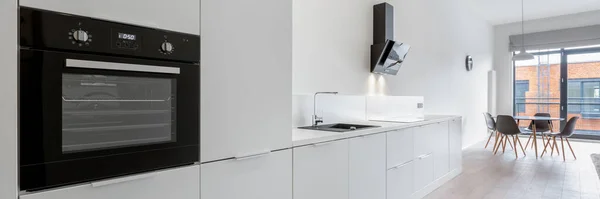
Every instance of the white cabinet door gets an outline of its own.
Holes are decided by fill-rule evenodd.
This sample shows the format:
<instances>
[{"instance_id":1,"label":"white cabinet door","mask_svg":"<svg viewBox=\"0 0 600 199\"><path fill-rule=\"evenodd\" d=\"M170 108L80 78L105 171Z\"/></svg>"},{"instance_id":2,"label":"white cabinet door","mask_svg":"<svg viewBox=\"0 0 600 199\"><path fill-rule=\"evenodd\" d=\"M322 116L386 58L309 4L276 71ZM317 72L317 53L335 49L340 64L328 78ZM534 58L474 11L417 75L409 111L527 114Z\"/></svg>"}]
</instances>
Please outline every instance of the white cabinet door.
<instances>
[{"instance_id":1,"label":"white cabinet door","mask_svg":"<svg viewBox=\"0 0 600 199\"><path fill-rule=\"evenodd\" d=\"M66 188L47 191L20 196L19 199L163 199L167 198L188 199L198 199L200 196L199 190L200 184L200 167L198 165L163 171L159 171L102 181Z\"/></svg>"},{"instance_id":2,"label":"white cabinet door","mask_svg":"<svg viewBox=\"0 0 600 199\"><path fill-rule=\"evenodd\" d=\"M292 151L290 150L279 151L264 155L252 157L245 159L238 159L202 164L201 171L201 199L292 199Z\"/></svg>"},{"instance_id":3,"label":"white cabinet door","mask_svg":"<svg viewBox=\"0 0 600 199\"><path fill-rule=\"evenodd\" d=\"M414 159L414 148L413 133L414 129L419 128L418 127L414 128L411 128L393 131L387 133L387 167L388 169L410 161Z\"/></svg>"},{"instance_id":4,"label":"white cabinet door","mask_svg":"<svg viewBox=\"0 0 600 199\"><path fill-rule=\"evenodd\" d=\"M434 178L433 164L434 164L432 153L424 155L423 155L414 160L414 164L413 181L414 187L413 192L415 192L423 188L432 182L433 182Z\"/></svg>"},{"instance_id":5,"label":"white cabinet door","mask_svg":"<svg viewBox=\"0 0 600 199\"><path fill-rule=\"evenodd\" d=\"M292 95L292 0L263 0L259 1L237 0L202 0L201 91L201 162L205 162L272 150L288 148L292 146Z\"/></svg>"},{"instance_id":6,"label":"white cabinet door","mask_svg":"<svg viewBox=\"0 0 600 199\"><path fill-rule=\"evenodd\" d=\"M414 134L413 138L414 142L414 158L424 155L429 154L433 152L434 141L435 137L433 136L435 132L435 124L427 124L429 125L419 126L414 128Z\"/></svg>"},{"instance_id":7,"label":"white cabinet door","mask_svg":"<svg viewBox=\"0 0 600 199\"><path fill-rule=\"evenodd\" d=\"M456 118L452 120L451 120L449 124L449 167L450 171L456 169L458 169L462 167L462 123L461 118Z\"/></svg>"},{"instance_id":8,"label":"white cabinet door","mask_svg":"<svg viewBox=\"0 0 600 199\"><path fill-rule=\"evenodd\" d=\"M199 35L200 29L200 0L172 0L168 1L162 0L128 0L126 1L120 0L59 0L19 0L21 6L30 7L84 16L145 26Z\"/></svg>"},{"instance_id":9,"label":"white cabinet door","mask_svg":"<svg viewBox=\"0 0 600 199\"><path fill-rule=\"evenodd\" d=\"M349 179L348 174L349 148L348 140L339 140L330 142L296 148L293 149L294 154L293 185L294 199L348 199L349 187L348 181Z\"/></svg>"},{"instance_id":10,"label":"white cabinet door","mask_svg":"<svg viewBox=\"0 0 600 199\"><path fill-rule=\"evenodd\" d=\"M387 171L387 199L406 199L410 197L414 191L413 185L413 181L414 161L410 161L398 166L391 168Z\"/></svg>"},{"instance_id":11,"label":"white cabinet door","mask_svg":"<svg viewBox=\"0 0 600 199\"><path fill-rule=\"evenodd\" d=\"M349 139L349 199L386 199L386 134L379 134Z\"/></svg>"},{"instance_id":12,"label":"white cabinet door","mask_svg":"<svg viewBox=\"0 0 600 199\"><path fill-rule=\"evenodd\" d=\"M439 122L441 123L434 124L434 128L432 142L434 142L433 148L434 148L433 154L434 162L434 180L442 177L449 172L449 143L448 122Z\"/></svg>"}]
</instances>

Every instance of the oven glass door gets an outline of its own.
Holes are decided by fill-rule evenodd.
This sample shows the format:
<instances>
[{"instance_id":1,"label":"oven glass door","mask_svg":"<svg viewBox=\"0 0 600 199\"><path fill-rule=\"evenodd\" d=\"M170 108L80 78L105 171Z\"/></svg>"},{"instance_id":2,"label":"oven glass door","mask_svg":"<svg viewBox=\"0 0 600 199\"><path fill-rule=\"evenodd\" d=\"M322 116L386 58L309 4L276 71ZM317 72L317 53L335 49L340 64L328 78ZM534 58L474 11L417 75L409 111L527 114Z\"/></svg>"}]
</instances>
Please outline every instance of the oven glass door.
<instances>
[{"instance_id":1,"label":"oven glass door","mask_svg":"<svg viewBox=\"0 0 600 199\"><path fill-rule=\"evenodd\" d=\"M121 76L117 75L91 74L62 73L62 152L66 153L141 145L175 142L177 138L176 111L176 90L177 82L175 78ZM137 65L67 59L67 67L87 67L94 66L98 68L135 68ZM158 66L137 66L138 71L158 72L177 74L179 70L167 70L161 71L160 69L171 69Z\"/></svg>"},{"instance_id":2,"label":"oven glass door","mask_svg":"<svg viewBox=\"0 0 600 199\"><path fill-rule=\"evenodd\" d=\"M197 65L189 63L61 52L29 50L21 50L21 60L19 81L20 189L25 190L36 190L73 184L191 164L199 160L199 81L200 70Z\"/></svg>"}]
</instances>

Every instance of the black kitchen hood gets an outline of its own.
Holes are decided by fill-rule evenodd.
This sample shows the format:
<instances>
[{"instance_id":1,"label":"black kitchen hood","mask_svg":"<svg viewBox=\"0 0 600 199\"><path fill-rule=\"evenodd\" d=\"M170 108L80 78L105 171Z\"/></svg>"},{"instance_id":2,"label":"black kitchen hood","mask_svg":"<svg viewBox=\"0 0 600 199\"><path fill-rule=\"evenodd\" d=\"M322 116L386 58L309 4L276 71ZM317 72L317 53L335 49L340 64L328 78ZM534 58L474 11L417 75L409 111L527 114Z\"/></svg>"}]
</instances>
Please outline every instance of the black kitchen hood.
<instances>
[{"instance_id":1,"label":"black kitchen hood","mask_svg":"<svg viewBox=\"0 0 600 199\"><path fill-rule=\"evenodd\" d=\"M410 48L410 46L406 44L394 41L393 39L394 29L394 19L393 6L387 3L383 3L374 5L373 9L374 13L373 20L373 45L371 45L371 72L381 74L396 75L398 72Z\"/></svg>"}]
</instances>

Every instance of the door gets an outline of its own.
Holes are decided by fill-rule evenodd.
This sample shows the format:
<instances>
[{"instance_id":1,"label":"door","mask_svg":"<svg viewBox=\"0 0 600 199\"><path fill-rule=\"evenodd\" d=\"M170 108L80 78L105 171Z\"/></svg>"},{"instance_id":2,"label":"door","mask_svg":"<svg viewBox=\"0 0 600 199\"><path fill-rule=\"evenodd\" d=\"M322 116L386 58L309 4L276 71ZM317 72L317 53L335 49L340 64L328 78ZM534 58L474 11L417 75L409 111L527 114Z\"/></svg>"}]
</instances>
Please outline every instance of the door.
<instances>
[{"instance_id":1,"label":"door","mask_svg":"<svg viewBox=\"0 0 600 199\"><path fill-rule=\"evenodd\" d=\"M292 149L285 150L238 159L202 164L201 169L201 199L235 199L239 198L250 199L292 199Z\"/></svg>"},{"instance_id":2,"label":"door","mask_svg":"<svg viewBox=\"0 0 600 199\"><path fill-rule=\"evenodd\" d=\"M149 1L145 0L132 0L128 1L110 0L97 1L93 0L80 0L76 1L62 0L20 0L18 5L23 6L60 12L124 23L182 32L199 35L200 25L200 1L196 0L187 0L167 1L153 0ZM163 11L164 14L157 14L158 10ZM187 23L180 23L183 21Z\"/></svg>"},{"instance_id":3,"label":"door","mask_svg":"<svg viewBox=\"0 0 600 199\"><path fill-rule=\"evenodd\" d=\"M293 149L293 183L293 199L349 199L349 155L349 140L334 141L310 145Z\"/></svg>"},{"instance_id":4,"label":"door","mask_svg":"<svg viewBox=\"0 0 600 199\"><path fill-rule=\"evenodd\" d=\"M457 119L452 119L449 123L449 171L452 171L456 169L461 169L462 167L462 122L460 118L455 118Z\"/></svg>"},{"instance_id":5,"label":"door","mask_svg":"<svg viewBox=\"0 0 600 199\"><path fill-rule=\"evenodd\" d=\"M567 111L566 115L568 119L576 116L581 118L577 121L574 137L578 138L600 140L600 71L600 48L585 48L581 49L577 48L564 49L566 50L567 80L568 98L566 107Z\"/></svg>"},{"instance_id":6,"label":"door","mask_svg":"<svg viewBox=\"0 0 600 199\"><path fill-rule=\"evenodd\" d=\"M434 149L433 153L434 163L434 180L441 178L449 172L449 141L448 122L441 122L434 125L434 130L432 136L432 142L434 142Z\"/></svg>"},{"instance_id":7,"label":"door","mask_svg":"<svg viewBox=\"0 0 600 199\"><path fill-rule=\"evenodd\" d=\"M349 199L386 199L386 134L375 134L377 135L372 135L353 138L349 140Z\"/></svg>"},{"instance_id":8,"label":"door","mask_svg":"<svg viewBox=\"0 0 600 199\"><path fill-rule=\"evenodd\" d=\"M194 163L198 161L199 124L198 66L184 63L93 55L31 50L21 50L20 93L20 121L27 125L21 125L20 136L27 139L20 139L20 188L24 190L42 188L105 178Z\"/></svg>"},{"instance_id":9,"label":"door","mask_svg":"<svg viewBox=\"0 0 600 199\"><path fill-rule=\"evenodd\" d=\"M416 129L423 129L418 127L410 128L395 131L387 132L387 167L388 169L405 163L413 160L415 156L414 155L414 144L415 144L413 136L414 136L413 131Z\"/></svg>"},{"instance_id":10,"label":"door","mask_svg":"<svg viewBox=\"0 0 600 199\"><path fill-rule=\"evenodd\" d=\"M414 165L414 161L410 161L405 163L391 168L387 170L387 199L405 199L410 197L414 191L414 181L413 177Z\"/></svg>"},{"instance_id":11,"label":"door","mask_svg":"<svg viewBox=\"0 0 600 199\"><path fill-rule=\"evenodd\" d=\"M416 192L422 189L434 181L434 162L433 158L432 153L422 155L416 158L414 162L413 183L414 183L413 192Z\"/></svg>"}]
</instances>

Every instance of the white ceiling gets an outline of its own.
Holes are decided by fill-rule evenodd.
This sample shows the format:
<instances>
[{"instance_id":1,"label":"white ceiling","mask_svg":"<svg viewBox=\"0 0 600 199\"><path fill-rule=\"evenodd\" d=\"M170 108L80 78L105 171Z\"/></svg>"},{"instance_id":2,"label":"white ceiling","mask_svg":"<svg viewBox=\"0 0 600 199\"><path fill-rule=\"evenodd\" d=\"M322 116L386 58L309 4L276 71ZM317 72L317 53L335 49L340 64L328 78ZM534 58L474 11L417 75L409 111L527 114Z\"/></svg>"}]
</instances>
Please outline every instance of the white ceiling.
<instances>
[{"instance_id":1,"label":"white ceiling","mask_svg":"<svg viewBox=\"0 0 600 199\"><path fill-rule=\"evenodd\" d=\"M577 13L598 10L600 10L600 0L524 0L525 20L538 19L557 16ZM471 8L482 17L492 24L495 25L521 21L521 0L465 0Z\"/></svg>"}]
</instances>

